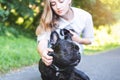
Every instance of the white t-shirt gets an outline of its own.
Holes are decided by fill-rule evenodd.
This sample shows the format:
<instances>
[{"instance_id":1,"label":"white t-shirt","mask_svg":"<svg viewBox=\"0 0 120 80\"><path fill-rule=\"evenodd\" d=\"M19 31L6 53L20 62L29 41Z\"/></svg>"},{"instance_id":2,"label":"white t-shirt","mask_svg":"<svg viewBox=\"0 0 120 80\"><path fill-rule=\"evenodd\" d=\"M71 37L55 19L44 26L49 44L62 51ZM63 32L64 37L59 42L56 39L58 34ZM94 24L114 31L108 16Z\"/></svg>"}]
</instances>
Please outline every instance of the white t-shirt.
<instances>
[{"instance_id":1,"label":"white t-shirt","mask_svg":"<svg viewBox=\"0 0 120 80\"><path fill-rule=\"evenodd\" d=\"M68 21L62 18L60 18L59 22L59 26L57 30L56 28L56 31L60 31L59 30L64 28L69 29L74 29L76 33L82 37L82 38L86 38L90 40L92 42L94 38L93 24L92 17L89 13L81 9L73 7L71 7L74 13L74 18L70 21ZM43 34L39 35L38 34L37 41L40 41L42 39L48 39L49 41L50 37L50 32L44 32ZM83 48L82 44L79 44L80 49L80 53L83 53Z\"/></svg>"}]
</instances>

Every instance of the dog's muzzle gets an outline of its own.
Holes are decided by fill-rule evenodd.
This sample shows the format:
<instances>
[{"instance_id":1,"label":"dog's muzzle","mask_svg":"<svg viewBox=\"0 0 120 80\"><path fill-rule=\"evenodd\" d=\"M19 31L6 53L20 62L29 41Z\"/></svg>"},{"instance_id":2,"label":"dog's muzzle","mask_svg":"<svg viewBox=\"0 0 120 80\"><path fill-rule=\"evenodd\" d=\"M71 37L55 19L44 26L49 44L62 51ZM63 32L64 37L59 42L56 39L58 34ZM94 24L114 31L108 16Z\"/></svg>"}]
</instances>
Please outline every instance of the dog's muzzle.
<instances>
[{"instance_id":1,"label":"dog's muzzle","mask_svg":"<svg viewBox=\"0 0 120 80\"><path fill-rule=\"evenodd\" d=\"M70 64L70 66L75 66L79 64L80 60L80 59L76 60L75 62Z\"/></svg>"},{"instance_id":2,"label":"dog's muzzle","mask_svg":"<svg viewBox=\"0 0 120 80\"><path fill-rule=\"evenodd\" d=\"M79 64L80 60L80 58L78 59L73 63L70 64L70 66L75 66ZM55 52L49 52L48 55L51 56L56 57L54 53Z\"/></svg>"},{"instance_id":3,"label":"dog's muzzle","mask_svg":"<svg viewBox=\"0 0 120 80\"><path fill-rule=\"evenodd\" d=\"M61 69L59 69L56 65L52 64L51 67L55 69L53 70L56 70L56 72L60 72L65 70L67 68ZM70 67L78 65L80 61L80 59L78 59L73 63L72 63L69 65ZM49 52L48 55L51 56L56 57L54 53L55 52Z\"/></svg>"}]
</instances>

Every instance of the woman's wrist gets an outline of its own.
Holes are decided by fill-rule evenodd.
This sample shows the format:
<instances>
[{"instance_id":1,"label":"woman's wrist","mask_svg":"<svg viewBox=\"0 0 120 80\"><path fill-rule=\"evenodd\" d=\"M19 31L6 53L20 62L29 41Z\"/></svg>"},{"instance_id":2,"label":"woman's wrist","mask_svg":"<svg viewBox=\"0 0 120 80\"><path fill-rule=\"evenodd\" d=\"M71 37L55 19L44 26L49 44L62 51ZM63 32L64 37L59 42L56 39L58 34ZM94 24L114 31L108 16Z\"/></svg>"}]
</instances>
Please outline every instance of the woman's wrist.
<instances>
[{"instance_id":1,"label":"woman's wrist","mask_svg":"<svg viewBox=\"0 0 120 80\"><path fill-rule=\"evenodd\" d=\"M88 45L86 44L91 44L91 41L89 39L85 38L79 38L78 42L79 44L83 44Z\"/></svg>"},{"instance_id":2,"label":"woman's wrist","mask_svg":"<svg viewBox=\"0 0 120 80\"><path fill-rule=\"evenodd\" d=\"M38 52L40 55L40 56L44 53L45 49L47 49L48 44L47 46L48 43L47 40L41 40L38 44Z\"/></svg>"}]
</instances>

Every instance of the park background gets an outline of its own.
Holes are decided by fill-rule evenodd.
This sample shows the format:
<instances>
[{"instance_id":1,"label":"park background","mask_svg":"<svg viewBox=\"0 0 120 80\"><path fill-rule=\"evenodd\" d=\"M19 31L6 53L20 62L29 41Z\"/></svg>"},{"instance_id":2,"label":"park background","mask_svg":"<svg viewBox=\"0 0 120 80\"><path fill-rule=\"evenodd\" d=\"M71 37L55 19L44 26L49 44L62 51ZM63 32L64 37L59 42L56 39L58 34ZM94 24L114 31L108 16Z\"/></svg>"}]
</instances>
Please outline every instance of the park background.
<instances>
[{"instance_id":1,"label":"park background","mask_svg":"<svg viewBox=\"0 0 120 80\"><path fill-rule=\"evenodd\" d=\"M40 17L43 10L44 3L42 2L45 0L0 0L0 74L3 74L12 70L16 70L22 67L29 66L33 65L38 63L40 57L36 49L37 45L35 31L36 27L38 26ZM88 55L99 54L99 52L101 52L120 47L120 8L119 3L120 5L120 0L73 0L73 4L72 5L76 7L81 8L87 11L92 14L94 23L95 40L92 45L86 45L84 55Z\"/></svg>"}]
</instances>

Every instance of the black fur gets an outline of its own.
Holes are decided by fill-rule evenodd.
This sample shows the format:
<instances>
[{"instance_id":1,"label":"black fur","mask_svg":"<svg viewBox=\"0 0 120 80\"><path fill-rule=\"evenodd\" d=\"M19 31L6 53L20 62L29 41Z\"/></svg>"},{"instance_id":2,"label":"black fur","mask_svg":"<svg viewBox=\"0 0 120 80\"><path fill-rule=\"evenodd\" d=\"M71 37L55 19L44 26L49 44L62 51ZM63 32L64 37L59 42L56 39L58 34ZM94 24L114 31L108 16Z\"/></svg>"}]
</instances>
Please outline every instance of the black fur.
<instances>
[{"instance_id":1,"label":"black fur","mask_svg":"<svg viewBox=\"0 0 120 80\"><path fill-rule=\"evenodd\" d=\"M79 70L75 68L76 64L77 66L80 61L81 57L79 52L79 48L78 45L77 45L73 42L71 38L72 36L72 34L68 31L70 30L62 29L60 32L63 37L64 35L64 39L60 39L58 33L55 31L52 32L50 38L50 44L48 44L52 46L50 47L55 51L47 54L50 56L53 56L53 61L52 65L48 66L47 66L43 63L41 59L40 58L39 65L39 70L41 74L42 79L45 80L90 80L88 76L86 74Z\"/></svg>"}]
</instances>

